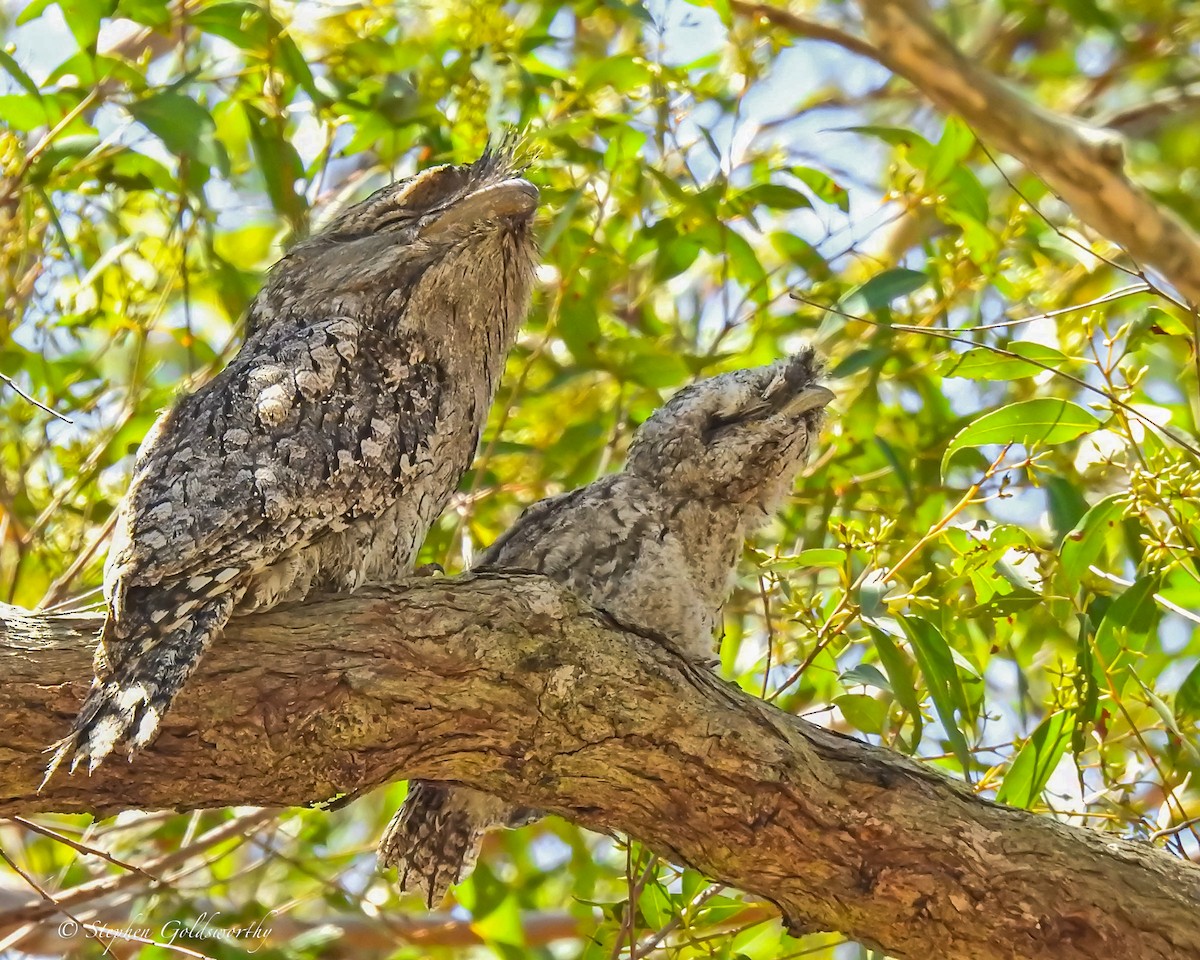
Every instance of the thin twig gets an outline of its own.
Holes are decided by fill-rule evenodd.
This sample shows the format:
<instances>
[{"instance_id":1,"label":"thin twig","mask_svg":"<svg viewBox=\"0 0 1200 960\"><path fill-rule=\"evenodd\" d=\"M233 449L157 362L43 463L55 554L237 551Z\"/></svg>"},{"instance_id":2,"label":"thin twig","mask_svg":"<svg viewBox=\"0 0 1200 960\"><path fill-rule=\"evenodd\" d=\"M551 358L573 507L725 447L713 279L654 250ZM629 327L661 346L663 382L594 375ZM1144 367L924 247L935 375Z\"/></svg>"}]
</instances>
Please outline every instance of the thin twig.
<instances>
[{"instance_id":1,"label":"thin twig","mask_svg":"<svg viewBox=\"0 0 1200 960\"><path fill-rule=\"evenodd\" d=\"M969 346L986 349L999 355L1022 361L1070 381L1081 389L1097 394L1135 418L1154 432L1174 443L1189 453L1196 461L1200 463L1200 449L1161 426L1129 404L1080 378L1034 359L994 345L971 340L940 329L906 324L885 324L875 320L846 312L836 307L820 303L793 292L792 297L796 300L843 317L878 327L936 337Z\"/></svg>"},{"instance_id":2,"label":"thin twig","mask_svg":"<svg viewBox=\"0 0 1200 960\"><path fill-rule=\"evenodd\" d=\"M33 832L54 840L73 849L82 854L98 857L118 867L141 875L153 882L162 882L161 878L136 865L117 858L104 851L68 837L56 831L20 816L15 816L5 818L18 824Z\"/></svg>"},{"instance_id":3,"label":"thin twig","mask_svg":"<svg viewBox=\"0 0 1200 960\"><path fill-rule=\"evenodd\" d=\"M200 852L225 841L249 833L277 815L277 811L261 810L234 819L209 831L191 844L148 862L139 873L129 873L104 877L78 885L62 893L51 910L45 903L35 903L0 912L0 927L44 919L58 909L67 906L72 907L134 887L143 890L147 887L144 875L162 877L150 884L151 888L172 883L182 874L167 875L167 871L181 866Z\"/></svg>"},{"instance_id":4,"label":"thin twig","mask_svg":"<svg viewBox=\"0 0 1200 960\"><path fill-rule=\"evenodd\" d=\"M95 935L95 931L67 909L41 886L36 879L20 867L1 847L0 856L13 872L20 876L54 911L64 915L81 929L91 932ZM108 944L101 938L97 936L106 956L114 956Z\"/></svg>"},{"instance_id":5,"label":"thin twig","mask_svg":"<svg viewBox=\"0 0 1200 960\"><path fill-rule=\"evenodd\" d=\"M14 380L4 374L0 374L0 380L7 384L14 392L31 404L61 421L68 424L73 424L73 421L45 405L32 396L28 394L17 385Z\"/></svg>"}]
</instances>

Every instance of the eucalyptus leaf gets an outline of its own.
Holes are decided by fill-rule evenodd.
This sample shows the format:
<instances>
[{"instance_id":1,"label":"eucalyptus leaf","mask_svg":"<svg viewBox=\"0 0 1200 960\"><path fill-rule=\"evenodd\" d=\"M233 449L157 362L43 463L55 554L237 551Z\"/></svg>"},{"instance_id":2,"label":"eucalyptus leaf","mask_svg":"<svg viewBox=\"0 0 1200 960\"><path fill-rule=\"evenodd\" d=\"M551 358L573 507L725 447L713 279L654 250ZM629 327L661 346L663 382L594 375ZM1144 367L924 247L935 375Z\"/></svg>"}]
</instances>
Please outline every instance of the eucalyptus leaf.
<instances>
[{"instance_id":1,"label":"eucalyptus leaf","mask_svg":"<svg viewBox=\"0 0 1200 960\"><path fill-rule=\"evenodd\" d=\"M1098 428L1102 424L1096 416L1084 408L1070 401L1054 398L1041 398L1016 403L983 414L954 436L944 452L941 463L941 473L944 478L955 453L967 448L1018 443L1028 448L1041 445L1052 445L1073 440Z\"/></svg>"}]
</instances>

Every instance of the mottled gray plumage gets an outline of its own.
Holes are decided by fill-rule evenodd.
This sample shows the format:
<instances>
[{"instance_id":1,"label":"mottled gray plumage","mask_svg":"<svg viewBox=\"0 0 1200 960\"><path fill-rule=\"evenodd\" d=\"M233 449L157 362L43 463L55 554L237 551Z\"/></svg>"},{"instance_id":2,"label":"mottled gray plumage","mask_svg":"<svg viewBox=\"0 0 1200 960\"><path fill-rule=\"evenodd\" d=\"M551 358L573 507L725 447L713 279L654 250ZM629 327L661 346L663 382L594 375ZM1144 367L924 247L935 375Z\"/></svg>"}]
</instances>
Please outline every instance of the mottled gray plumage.
<instances>
[{"instance_id":1,"label":"mottled gray plumage","mask_svg":"<svg viewBox=\"0 0 1200 960\"><path fill-rule=\"evenodd\" d=\"M530 227L538 192L522 178L507 149L487 152L472 165L435 167L382 189L291 250L272 270L249 311L246 341L225 370L161 416L139 451L104 573L109 611L95 659L96 678L70 735L59 743L47 777L66 757L94 768L122 741L131 753L153 739L164 712L232 614L298 599L318 589L349 591L365 583L391 581L407 573L429 528L470 463L508 351L529 305L535 250Z\"/></svg>"},{"instance_id":2,"label":"mottled gray plumage","mask_svg":"<svg viewBox=\"0 0 1200 960\"><path fill-rule=\"evenodd\" d=\"M482 556L479 567L529 570L553 577L633 631L664 640L700 661L709 660L721 609L729 594L746 533L769 518L789 491L806 458L832 394L817 383L819 370L810 349L770 365L716 376L681 390L638 429L623 470L575 491L536 503ZM457 784L417 781L385 833L380 850L383 863L398 866L402 887L422 890L432 906L474 862L483 834L492 826L528 823L538 814Z\"/></svg>"}]
</instances>

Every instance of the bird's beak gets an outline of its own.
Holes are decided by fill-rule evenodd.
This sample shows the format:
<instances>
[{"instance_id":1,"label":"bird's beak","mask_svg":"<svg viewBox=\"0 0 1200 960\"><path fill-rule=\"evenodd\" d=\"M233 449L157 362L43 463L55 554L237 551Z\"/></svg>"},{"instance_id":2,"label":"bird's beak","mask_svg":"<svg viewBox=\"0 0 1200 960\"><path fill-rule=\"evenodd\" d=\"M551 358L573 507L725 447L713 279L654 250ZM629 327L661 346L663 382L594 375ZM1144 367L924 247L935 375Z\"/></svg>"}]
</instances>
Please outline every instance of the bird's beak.
<instances>
[{"instance_id":1,"label":"bird's beak","mask_svg":"<svg viewBox=\"0 0 1200 960\"><path fill-rule=\"evenodd\" d=\"M824 408L834 399L834 393L823 386L811 386L794 398L788 406L788 413L793 416L801 415Z\"/></svg>"},{"instance_id":2,"label":"bird's beak","mask_svg":"<svg viewBox=\"0 0 1200 960\"><path fill-rule=\"evenodd\" d=\"M456 226L488 220L501 219L528 219L536 211L539 195L537 188L530 182L520 177L514 177L484 187L458 200L440 212L429 222L421 226L418 234L423 238L432 239L440 237Z\"/></svg>"}]
</instances>

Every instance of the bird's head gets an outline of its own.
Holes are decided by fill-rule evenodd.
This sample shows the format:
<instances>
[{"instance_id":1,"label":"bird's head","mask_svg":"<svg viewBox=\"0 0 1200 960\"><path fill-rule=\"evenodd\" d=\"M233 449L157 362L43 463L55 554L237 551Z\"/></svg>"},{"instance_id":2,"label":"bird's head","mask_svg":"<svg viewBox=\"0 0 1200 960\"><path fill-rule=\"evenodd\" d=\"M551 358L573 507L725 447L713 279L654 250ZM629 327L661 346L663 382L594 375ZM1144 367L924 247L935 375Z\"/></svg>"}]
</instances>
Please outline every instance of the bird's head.
<instances>
[{"instance_id":1,"label":"bird's head","mask_svg":"<svg viewBox=\"0 0 1200 960\"><path fill-rule=\"evenodd\" d=\"M435 166L391 184L335 216L316 233L296 245L273 267L264 290L252 308L251 323L254 328L285 311L373 317L388 320L416 299L424 305L439 299L451 307L477 303L493 295L519 303L522 316L528 299L536 253L531 224L538 205L538 189L523 177L511 143L485 152L472 164Z\"/></svg>"},{"instance_id":2,"label":"bird's head","mask_svg":"<svg viewBox=\"0 0 1200 960\"><path fill-rule=\"evenodd\" d=\"M528 222L537 208L538 191L514 164L511 149L488 150L473 164L436 166L391 184L337 215L304 245L317 248L383 238L397 246L449 244L479 231Z\"/></svg>"},{"instance_id":3,"label":"bird's head","mask_svg":"<svg viewBox=\"0 0 1200 960\"><path fill-rule=\"evenodd\" d=\"M819 383L821 368L810 348L766 366L725 373L682 388L638 429L629 452L625 470L652 481L670 495L695 498L713 498L769 514L790 489L809 452L833 394Z\"/></svg>"}]
</instances>

